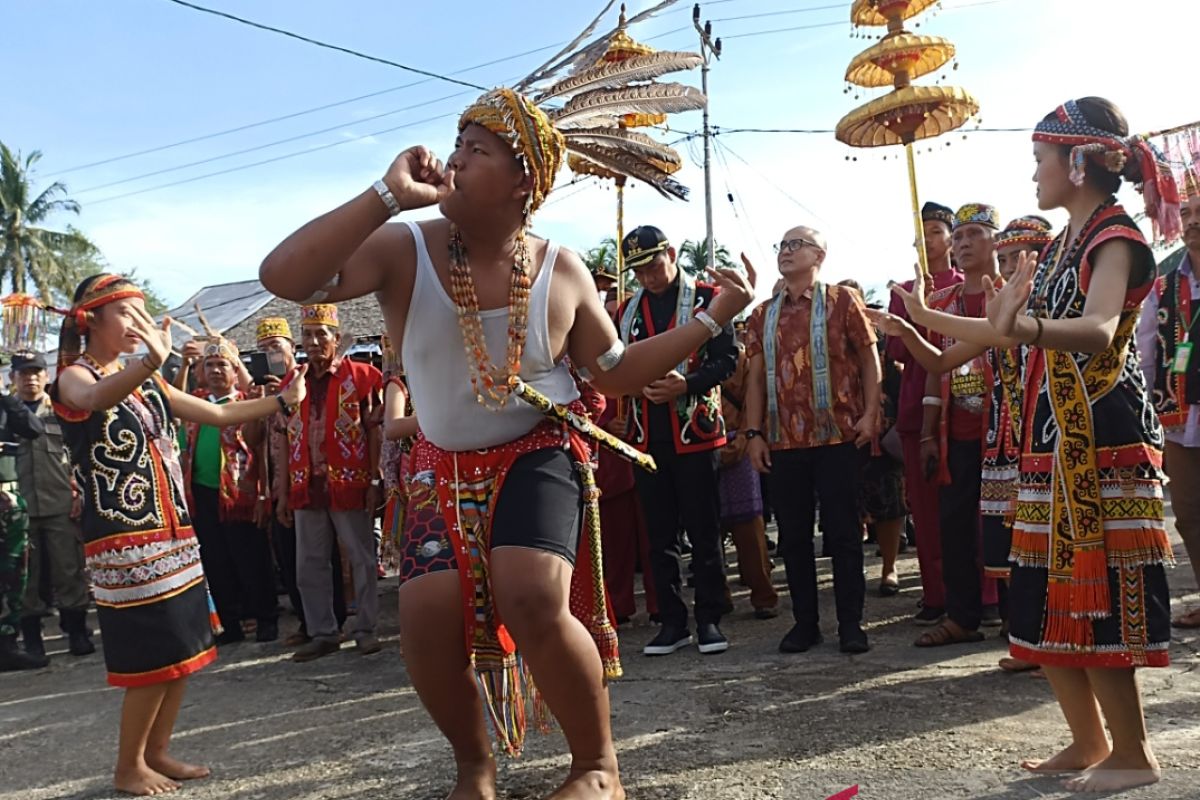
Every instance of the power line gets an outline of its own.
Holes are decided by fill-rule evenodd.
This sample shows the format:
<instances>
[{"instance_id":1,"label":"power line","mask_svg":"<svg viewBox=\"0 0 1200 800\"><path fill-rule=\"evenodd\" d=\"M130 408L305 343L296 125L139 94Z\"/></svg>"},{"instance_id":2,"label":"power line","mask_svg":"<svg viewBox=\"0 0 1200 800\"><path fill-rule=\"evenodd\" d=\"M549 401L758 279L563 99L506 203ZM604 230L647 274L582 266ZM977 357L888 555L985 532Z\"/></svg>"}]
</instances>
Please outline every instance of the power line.
<instances>
[{"instance_id":1,"label":"power line","mask_svg":"<svg viewBox=\"0 0 1200 800\"><path fill-rule=\"evenodd\" d=\"M255 162L180 180L107 197L92 201L88 204L91 206L163 189L190 183L212 177L223 175L312 153L373 137L447 118L456 116L455 111L397 126L387 129L310 148Z\"/></svg>"},{"instance_id":2,"label":"power line","mask_svg":"<svg viewBox=\"0 0 1200 800\"><path fill-rule=\"evenodd\" d=\"M161 169L74 191L74 195L82 194L129 183L148 178L255 152L318 135L344 129L346 124L341 123L330 127L247 148ZM364 123L434 104L467 94L466 90L357 120L356 123Z\"/></svg>"},{"instance_id":3,"label":"power line","mask_svg":"<svg viewBox=\"0 0 1200 800\"><path fill-rule=\"evenodd\" d=\"M360 101L407 89L430 82L433 79L423 79L417 81L361 95L242 125L178 141L75 166L53 173L52 177L133 158L236 133L346 105ZM451 75L459 75L520 58L562 46L564 41L481 63L449 73Z\"/></svg>"},{"instance_id":4,"label":"power line","mask_svg":"<svg viewBox=\"0 0 1200 800\"><path fill-rule=\"evenodd\" d=\"M430 78L452 83L477 90L486 91L485 87L426 70L409 66L403 64L348 48L314 39L293 32L256 22L231 14L202 6L183 0L166 0L181 6L291 38L324 48L340 52L374 62L394 67Z\"/></svg>"}]
</instances>

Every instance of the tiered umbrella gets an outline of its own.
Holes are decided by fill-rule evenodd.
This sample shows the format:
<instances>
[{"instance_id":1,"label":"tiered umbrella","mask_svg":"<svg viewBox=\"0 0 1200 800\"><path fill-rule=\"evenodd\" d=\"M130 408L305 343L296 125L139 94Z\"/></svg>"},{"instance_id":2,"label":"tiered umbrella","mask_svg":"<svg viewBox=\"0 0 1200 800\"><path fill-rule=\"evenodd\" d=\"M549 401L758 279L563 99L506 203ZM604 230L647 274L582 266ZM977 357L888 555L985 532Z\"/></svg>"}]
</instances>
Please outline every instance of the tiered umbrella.
<instances>
[{"instance_id":1,"label":"tiered umbrella","mask_svg":"<svg viewBox=\"0 0 1200 800\"><path fill-rule=\"evenodd\" d=\"M903 23L928 9L937 0L855 0L851 9L852 23L857 26L886 26L887 34L877 43L855 57L846 71L845 81L864 88L893 87L892 91L853 110L837 124L836 139L854 147L875 147L901 144L905 146L918 255L923 273L928 272L913 149L915 141L937 136L957 129L979 112L978 101L962 88L945 86L913 86L912 80L936 71L947 64L955 55L955 45L941 37L910 34L903 27Z\"/></svg>"},{"instance_id":2,"label":"tiered umbrella","mask_svg":"<svg viewBox=\"0 0 1200 800\"><path fill-rule=\"evenodd\" d=\"M624 190L629 177L645 179L639 172L648 168L656 173L650 183L666 196L687 199L687 189L673 180L662 180L682 168L682 160L675 150L634 129L663 125L669 113L703 108L707 98L693 87L656 81L664 75L696 68L704 62L696 53L658 51L633 39L628 33L625 6L622 4L618 26L602 55L590 66L560 81L535 99L539 103L586 89L620 91L623 105L628 105L630 88L644 95L644 109L615 115L606 113L602 97L590 92L578 102L572 99L554 114L555 123L575 141L586 140L591 145L585 154L577 148L568 158L568 165L577 175L590 175L615 182L617 193L617 250L618 300L623 302L625 295L624 259L620 244L624 237ZM610 145L618 142L626 148L633 144L649 158L648 164L630 164Z\"/></svg>"}]
</instances>

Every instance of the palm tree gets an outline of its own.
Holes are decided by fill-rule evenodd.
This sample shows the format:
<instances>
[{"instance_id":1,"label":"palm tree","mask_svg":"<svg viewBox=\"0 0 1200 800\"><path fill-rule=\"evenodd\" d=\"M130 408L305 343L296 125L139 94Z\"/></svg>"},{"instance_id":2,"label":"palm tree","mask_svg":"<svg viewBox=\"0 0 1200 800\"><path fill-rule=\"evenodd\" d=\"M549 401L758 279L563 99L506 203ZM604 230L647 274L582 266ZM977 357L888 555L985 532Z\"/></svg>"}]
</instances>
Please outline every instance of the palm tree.
<instances>
[{"instance_id":1,"label":"palm tree","mask_svg":"<svg viewBox=\"0 0 1200 800\"><path fill-rule=\"evenodd\" d=\"M678 262L681 268L690 274L697 277L703 275L708 264L708 247L707 238L697 241L685 240L678 251ZM734 268L735 265L727 248L717 242L714 249L714 254L717 268Z\"/></svg>"},{"instance_id":2,"label":"palm tree","mask_svg":"<svg viewBox=\"0 0 1200 800\"><path fill-rule=\"evenodd\" d=\"M604 273L612 274L616 272L617 256L617 241L610 236L601 240L598 245L589 249L584 255L584 263L594 275L603 268Z\"/></svg>"},{"instance_id":3,"label":"palm tree","mask_svg":"<svg viewBox=\"0 0 1200 800\"><path fill-rule=\"evenodd\" d=\"M31 180L33 167L42 157L41 151L34 151L24 158L0 142L0 267L0 286L7 277L15 292L25 292L28 283L33 283L44 302L56 302L55 293L70 293L79 278L75 254L95 252L95 247L78 231L69 227L64 231L54 231L40 226L57 212L80 213L79 204L68 197L65 185L56 181L34 197Z\"/></svg>"}]
</instances>

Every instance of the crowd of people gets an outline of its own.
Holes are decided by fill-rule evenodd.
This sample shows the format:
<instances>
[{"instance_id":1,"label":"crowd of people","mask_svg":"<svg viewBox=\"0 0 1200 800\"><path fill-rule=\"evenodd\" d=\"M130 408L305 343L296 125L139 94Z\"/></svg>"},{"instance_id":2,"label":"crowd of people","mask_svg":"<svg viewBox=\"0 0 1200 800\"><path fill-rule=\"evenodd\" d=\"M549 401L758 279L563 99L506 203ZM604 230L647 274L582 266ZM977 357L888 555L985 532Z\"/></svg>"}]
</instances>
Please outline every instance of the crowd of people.
<instances>
[{"instance_id":1,"label":"crowd of people","mask_svg":"<svg viewBox=\"0 0 1200 800\"><path fill-rule=\"evenodd\" d=\"M115 785L134 794L161 794L209 771L173 758L168 745L188 677L251 633L261 643L280 637L278 593L286 593L299 625L283 634L298 663L329 656L351 638L362 656L378 653L379 577L397 571L406 674L454 751L461 797L494 796L491 729L503 750L520 752L529 700L558 720L572 752L571 772L555 797L623 797L609 720L607 681L622 674L616 630L634 616L638 569L655 635L641 645L645 656L667 656L693 644L709 656L731 647L719 624L734 609L724 563L728 536L757 620L779 615L773 558L783 563L793 620L778 650L799 655L821 644L815 533L831 561L840 652L866 653L864 539L883 556L877 595L898 594L897 555L910 535L917 547L921 592L915 647L933 648L981 641L993 625L1011 642L1001 669L1046 677L1068 721L1072 745L1027 770L1068 774L1073 790L1112 790L1157 780L1134 669L1167 664L1170 627L1163 479L1194 487L1200 475L1200 359L1190 352L1200 260L1200 184L1188 172L1178 213L1187 253L1177 268L1159 277L1150 247L1114 196L1123 178L1144 186L1154 219L1169 228L1172 183L1108 100L1069 101L1041 121L1034 135L1039 209L1066 208L1071 223L1059 234L1038 214L1002 221L990 204L924 205L923 257L909 281L893 285L890 309L868 306L855 282L821 280L832 243L810 226L790 228L776 246L779 281L770 299L749 311L756 269L687 273L663 229L643 224L619 243L638 290L617 302L614 270L585 267L573 252L525 234L529 220L549 191L564 154L551 118L516 92L495 90L464 113L454 154L445 165L424 147L405 150L375 186L295 232L265 259L260 278L276 294L301 303L299 352L289 319L261 319L255 344L269 368L253 375L233 342L211 331L181 347L184 366L168 383L161 370L172 349L170 320L155 323L132 282L106 274L81 283L62 328L54 384L41 354L12 356L13 393L0 396L0 509L4 535L0 670L46 667L43 621L55 607L72 656L95 652L86 614L95 601L110 684L125 688ZM337 303L376 292L387 330L378 367L347 356ZM1200 572L1200 505L1187 491L1173 494L1178 530ZM384 226L398 212L438 204L444 219ZM1174 619L1175 626L1200 628L1200 608Z\"/></svg>"}]
</instances>

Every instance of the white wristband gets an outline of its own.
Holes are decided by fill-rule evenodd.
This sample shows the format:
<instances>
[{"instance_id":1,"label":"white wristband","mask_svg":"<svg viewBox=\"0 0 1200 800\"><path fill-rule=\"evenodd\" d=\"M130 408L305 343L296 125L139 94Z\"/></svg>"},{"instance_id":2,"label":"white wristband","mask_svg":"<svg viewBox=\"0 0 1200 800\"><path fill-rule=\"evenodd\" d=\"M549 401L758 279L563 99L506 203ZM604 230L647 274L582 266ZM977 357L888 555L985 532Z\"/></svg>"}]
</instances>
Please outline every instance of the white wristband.
<instances>
[{"instance_id":1,"label":"white wristband","mask_svg":"<svg viewBox=\"0 0 1200 800\"><path fill-rule=\"evenodd\" d=\"M372 186L379 196L387 208L390 216L395 216L401 213L402 209L393 194L384 181L381 179L374 182Z\"/></svg>"},{"instance_id":2,"label":"white wristband","mask_svg":"<svg viewBox=\"0 0 1200 800\"><path fill-rule=\"evenodd\" d=\"M922 399L922 405L932 407L943 407L944 404L942 398L935 396L924 396Z\"/></svg>"},{"instance_id":3,"label":"white wristband","mask_svg":"<svg viewBox=\"0 0 1200 800\"><path fill-rule=\"evenodd\" d=\"M700 322L709 330L710 338L715 338L723 332L722 326L718 323L705 311L700 311L695 314L694 319Z\"/></svg>"}]
</instances>

